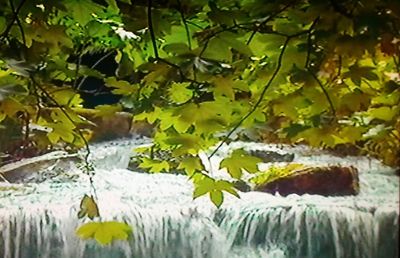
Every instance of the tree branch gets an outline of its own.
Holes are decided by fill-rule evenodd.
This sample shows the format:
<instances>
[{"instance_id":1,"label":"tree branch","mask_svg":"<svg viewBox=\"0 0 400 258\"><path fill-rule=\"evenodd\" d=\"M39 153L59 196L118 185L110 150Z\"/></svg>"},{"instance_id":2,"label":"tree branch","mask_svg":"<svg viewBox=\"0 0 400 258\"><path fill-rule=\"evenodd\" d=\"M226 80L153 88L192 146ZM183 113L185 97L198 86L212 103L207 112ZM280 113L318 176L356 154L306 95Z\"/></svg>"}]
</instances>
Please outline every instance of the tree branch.
<instances>
[{"instance_id":1,"label":"tree branch","mask_svg":"<svg viewBox=\"0 0 400 258\"><path fill-rule=\"evenodd\" d=\"M70 116L63 106L62 106L44 89L36 80L33 75L30 75L30 79L35 86L40 89L45 96L56 105L67 118L72 123L76 126L76 124L72 118ZM90 153L90 148L88 143L86 139L83 135L81 131L79 129L77 130L79 135L83 141L87 152L86 151L85 159L85 163L87 167L90 167L89 156L91 152Z\"/></svg>"},{"instance_id":2,"label":"tree branch","mask_svg":"<svg viewBox=\"0 0 400 258\"><path fill-rule=\"evenodd\" d=\"M2 39L8 36L8 34L10 31L14 23L18 18L18 15L22 7L26 1L27 0L21 0L20 4L18 6L15 10L15 13L13 10L14 15L9 24L5 30L0 37L0 39Z\"/></svg>"},{"instance_id":3,"label":"tree branch","mask_svg":"<svg viewBox=\"0 0 400 258\"><path fill-rule=\"evenodd\" d=\"M248 45L250 44L255 35L260 29L260 28L266 24L278 15L296 3L296 1L292 1L287 4L282 8L269 16L259 24L255 26L252 33L246 43Z\"/></svg>"},{"instance_id":4,"label":"tree branch","mask_svg":"<svg viewBox=\"0 0 400 258\"><path fill-rule=\"evenodd\" d=\"M307 54L305 63L305 67L308 68L309 66L310 59L312 48L312 32L315 26L320 18L319 16L315 19L314 20L309 29L307 41Z\"/></svg>"},{"instance_id":5,"label":"tree branch","mask_svg":"<svg viewBox=\"0 0 400 258\"><path fill-rule=\"evenodd\" d=\"M156 40L153 26L152 19L152 0L148 0L147 16L148 20L148 26L150 35L153 48L154 54L156 59L159 59L159 57Z\"/></svg>"},{"instance_id":6,"label":"tree branch","mask_svg":"<svg viewBox=\"0 0 400 258\"><path fill-rule=\"evenodd\" d=\"M15 18L15 22L16 21L21 33L22 40L24 45L26 46L26 40L24 30L20 21L18 14L20 10L20 8L16 10L15 8L12 0L9 0L9 3ZM23 4L24 1L22 1L18 7L22 7L21 3Z\"/></svg>"},{"instance_id":7,"label":"tree branch","mask_svg":"<svg viewBox=\"0 0 400 258\"><path fill-rule=\"evenodd\" d=\"M336 111L332 101L327 91L324 86L315 74L309 69L308 70L310 74L311 74L314 79L318 84L322 90L330 106L331 111L333 116L336 117Z\"/></svg>"},{"instance_id":8,"label":"tree branch","mask_svg":"<svg viewBox=\"0 0 400 258\"><path fill-rule=\"evenodd\" d=\"M287 37L286 40L283 45L277 61L277 66L268 82L267 83L264 87L257 101L248 113L243 117L241 119L229 132L219 144L216 148L208 157L208 159L209 159L215 155L215 154L221 147L229 138L243 123L243 122L253 114L261 103L268 89L272 84L273 81L279 72L282 65L283 56L286 49L290 40L293 37Z\"/></svg>"},{"instance_id":9,"label":"tree branch","mask_svg":"<svg viewBox=\"0 0 400 258\"><path fill-rule=\"evenodd\" d=\"M114 50L113 50L109 52L96 61L90 68L92 69L96 68L99 64L114 53ZM76 89L79 90L80 90L80 89L84 82L89 76L85 75L77 86Z\"/></svg>"},{"instance_id":10,"label":"tree branch","mask_svg":"<svg viewBox=\"0 0 400 258\"><path fill-rule=\"evenodd\" d=\"M191 41L190 32L186 19L183 12L182 5L180 0L177 0L177 1L179 8L179 12L181 16L181 18L185 28L187 38L189 49L190 51L192 48Z\"/></svg>"}]
</instances>

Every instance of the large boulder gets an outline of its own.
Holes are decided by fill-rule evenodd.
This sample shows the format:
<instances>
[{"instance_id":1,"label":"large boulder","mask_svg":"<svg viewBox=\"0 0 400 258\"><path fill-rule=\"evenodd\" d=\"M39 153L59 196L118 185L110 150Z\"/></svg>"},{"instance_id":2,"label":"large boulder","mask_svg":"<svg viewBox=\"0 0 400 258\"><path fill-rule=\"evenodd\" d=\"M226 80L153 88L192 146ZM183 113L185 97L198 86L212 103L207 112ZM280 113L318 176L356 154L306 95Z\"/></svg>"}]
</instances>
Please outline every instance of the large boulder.
<instances>
[{"instance_id":1,"label":"large boulder","mask_svg":"<svg viewBox=\"0 0 400 258\"><path fill-rule=\"evenodd\" d=\"M327 166L325 167L308 167L297 170L290 174L283 177L278 177L270 181L256 185L254 190L275 194L278 193L283 196L291 194L296 194L300 195L305 194L316 194L326 196L334 196L357 195L359 192L359 187L358 170L354 167Z\"/></svg>"}]
</instances>

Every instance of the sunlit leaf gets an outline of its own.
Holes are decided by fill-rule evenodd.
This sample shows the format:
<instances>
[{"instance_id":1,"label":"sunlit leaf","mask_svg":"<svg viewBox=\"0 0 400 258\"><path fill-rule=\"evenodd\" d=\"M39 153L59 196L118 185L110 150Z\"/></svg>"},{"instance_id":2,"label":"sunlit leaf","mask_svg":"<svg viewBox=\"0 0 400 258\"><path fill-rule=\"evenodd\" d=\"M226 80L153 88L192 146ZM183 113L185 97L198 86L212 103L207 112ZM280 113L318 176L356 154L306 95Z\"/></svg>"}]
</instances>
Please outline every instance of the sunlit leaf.
<instances>
[{"instance_id":1,"label":"sunlit leaf","mask_svg":"<svg viewBox=\"0 0 400 258\"><path fill-rule=\"evenodd\" d=\"M184 103L192 98L193 94L192 90L191 90L187 88L190 84L191 83L174 83L169 90L169 92L170 100L174 103L179 104Z\"/></svg>"},{"instance_id":2,"label":"sunlit leaf","mask_svg":"<svg viewBox=\"0 0 400 258\"><path fill-rule=\"evenodd\" d=\"M125 223L114 221L107 221L105 222L90 222L82 225L76 230L76 234L83 239L88 239L92 238L96 240L99 244L104 245L108 245L114 240L127 240L131 231L132 231L131 227Z\"/></svg>"},{"instance_id":3,"label":"sunlit leaf","mask_svg":"<svg viewBox=\"0 0 400 258\"><path fill-rule=\"evenodd\" d=\"M395 115L399 113L399 108L392 108L385 106L377 108L372 108L368 110L368 114L369 113L371 117L379 119L386 121L389 121L393 119Z\"/></svg>"},{"instance_id":4,"label":"sunlit leaf","mask_svg":"<svg viewBox=\"0 0 400 258\"><path fill-rule=\"evenodd\" d=\"M257 164L261 162L262 162L262 160L256 157L249 155L243 150L239 149L232 152L232 154L228 157L222 160L221 164L220 165L221 168L226 168L228 172L232 177L236 179L240 179L242 175L242 170L245 170L250 173L254 173L258 171L258 168Z\"/></svg>"},{"instance_id":5,"label":"sunlit leaf","mask_svg":"<svg viewBox=\"0 0 400 258\"><path fill-rule=\"evenodd\" d=\"M210 192L210 198L213 203L219 208L221 205L223 201L223 195L222 191L216 190Z\"/></svg>"},{"instance_id":6,"label":"sunlit leaf","mask_svg":"<svg viewBox=\"0 0 400 258\"><path fill-rule=\"evenodd\" d=\"M207 177L204 177L204 178L195 182L195 187L194 191L193 196L194 199L206 194L214 189L215 189L215 180L211 178Z\"/></svg>"},{"instance_id":7,"label":"sunlit leaf","mask_svg":"<svg viewBox=\"0 0 400 258\"><path fill-rule=\"evenodd\" d=\"M178 169L183 169L189 176L193 175L194 172L204 170L204 167L201 161L198 157L194 157L190 156L191 157L187 157L182 160L177 168Z\"/></svg>"},{"instance_id":8,"label":"sunlit leaf","mask_svg":"<svg viewBox=\"0 0 400 258\"><path fill-rule=\"evenodd\" d=\"M150 159L151 158L142 158L140 163L139 166L141 168L149 169L150 172L155 173L159 173L163 171L169 172L168 171L170 170L170 166L168 162L164 160L163 161Z\"/></svg>"}]
</instances>

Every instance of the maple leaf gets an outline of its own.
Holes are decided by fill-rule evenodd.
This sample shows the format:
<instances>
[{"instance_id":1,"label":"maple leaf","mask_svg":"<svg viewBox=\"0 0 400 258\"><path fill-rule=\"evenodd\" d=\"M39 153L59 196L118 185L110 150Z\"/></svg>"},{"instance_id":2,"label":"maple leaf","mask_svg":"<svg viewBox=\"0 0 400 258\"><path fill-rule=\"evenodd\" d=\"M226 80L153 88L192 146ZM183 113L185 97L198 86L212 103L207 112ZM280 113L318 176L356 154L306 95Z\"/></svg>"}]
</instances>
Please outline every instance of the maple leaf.
<instances>
[{"instance_id":1,"label":"maple leaf","mask_svg":"<svg viewBox=\"0 0 400 258\"><path fill-rule=\"evenodd\" d=\"M82 218L86 216L92 219L100 216L97 204L94 199L93 196L89 196L85 194L81 201L80 207L80 211L78 213L78 218Z\"/></svg>"},{"instance_id":2,"label":"maple leaf","mask_svg":"<svg viewBox=\"0 0 400 258\"><path fill-rule=\"evenodd\" d=\"M163 171L167 171L167 173L170 169L170 166L168 162L164 160L163 161L151 159L145 157L141 159L141 163L139 165L140 169L141 168L149 169L149 171L155 173L159 173Z\"/></svg>"},{"instance_id":3,"label":"maple leaf","mask_svg":"<svg viewBox=\"0 0 400 258\"><path fill-rule=\"evenodd\" d=\"M201 161L198 157L194 157L190 156L191 157L187 157L182 160L177 168L177 169L181 169L185 170L186 174L189 176L193 175L196 171L200 171L204 169L204 167Z\"/></svg>"},{"instance_id":4,"label":"maple leaf","mask_svg":"<svg viewBox=\"0 0 400 258\"><path fill-rule=\"evenodd\" d=\"M114 221L107 221L105 222L91 222L81 225L76 231L76 233L80 238L85 239L94 238L100 245L106 245L110 244L114 240L127 240L130 232L133 230L128 224L120 222Z\"/></svg>"},{"instance_id":5,"label":"maple leaf","mask_svg":"<svg viewBox=\"0 0 400 258\"><path fill-rule=\"evenodd\" d=\"M170 90L169 88L169 94L170 100L174 103L179 104L184 103L191 99L193 95L193 94L192 90L191 90L186 87L190 86L190 83L173 83L171 86Z\"/></svg>"},{"instance_id":6,"label":"maple leaf","mask_svg":"<svg viewBox=\"0 0 400 258\"><path fill-rule=\"evenodd\" d=\"M262 159L247 154L244 150L240 149L239 149L232 152L231 156L224 159L222 161L220 164L220 168L226 168L228 172L232 177L236 179L240 179L242 175L242 170L245 170L250 173L254 173L258 171L258 167L257 164L262 162Z\"/></svg>"}]
</instances>

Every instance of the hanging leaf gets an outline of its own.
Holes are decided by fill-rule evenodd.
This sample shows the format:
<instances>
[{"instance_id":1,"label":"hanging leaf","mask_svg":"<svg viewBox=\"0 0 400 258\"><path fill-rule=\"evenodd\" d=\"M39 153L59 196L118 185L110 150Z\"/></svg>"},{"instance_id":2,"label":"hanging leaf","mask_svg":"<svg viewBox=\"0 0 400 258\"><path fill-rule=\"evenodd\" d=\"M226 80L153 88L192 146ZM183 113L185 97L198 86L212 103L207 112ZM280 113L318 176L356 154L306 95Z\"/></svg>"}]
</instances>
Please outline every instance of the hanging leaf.
<instances>
[{"instance_id":1,"label":"hanging leaf","mask_svg":"<svg viewBox=\"0 0 400 258\"><path fill-rule=\"evenodd\" d=\"M210 192L210 198L213 203L214 203L217 208L219 208L221 205L223 201L223 195L222 191L216 190L214 190Z\"/></svg>"},{"instance_id":2,"label":"hanging leaf","mask_svg":"<svg viewBox=\"0 0 400 258\"><path fill-rule=\"evenodd\" d=\"M109 221L105 222L91 222L84 224L77 228L76 233L80 238L84 239L88 239L92 238L96 240L99 244L103 245L107 245L111 243L115 240L127 240L132 229L128 224L120 222L114 221Z\"/></svg>"},{"instance_id":3,"label":"hanging leaf","mask_svg":"<svg viewBox=\"0 0 400 258\"><path fill-rule=\"evenodd\" d=\"M86 216L91 219L93 219L100 216L99 214L99 210L97 204L94 199L93 196L89 196L85 194L81 201L79 213L78 211L78 218L83 218Z\"/></svg>"}]
</instances>

